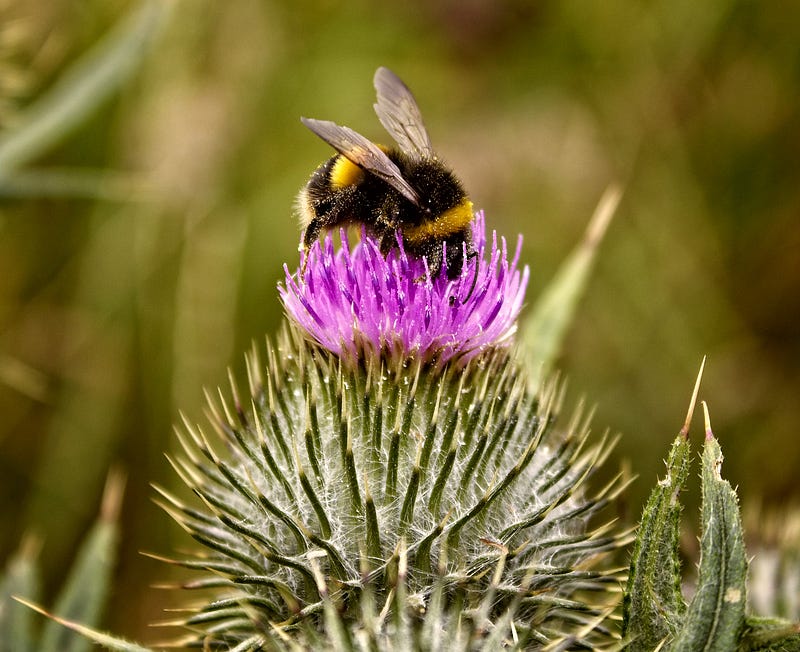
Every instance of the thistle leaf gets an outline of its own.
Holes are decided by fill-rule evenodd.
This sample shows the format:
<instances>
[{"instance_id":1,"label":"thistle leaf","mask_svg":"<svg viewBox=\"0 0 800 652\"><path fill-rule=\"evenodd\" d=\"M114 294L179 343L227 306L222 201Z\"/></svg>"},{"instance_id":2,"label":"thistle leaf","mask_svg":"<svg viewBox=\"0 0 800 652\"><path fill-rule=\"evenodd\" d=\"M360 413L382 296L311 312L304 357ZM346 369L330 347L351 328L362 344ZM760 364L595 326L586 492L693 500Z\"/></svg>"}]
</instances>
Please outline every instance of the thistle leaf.
<instances>
[{"instance_id":1,"label":"thistle leaf","mask_svg":"<svg viewBox=\"0 0 800 652\"><path fill-rule=\"evenodd\" d=\"M654 650L673 635L686 608L681 591L681 571L679 553L680 520L682 509L679 496L685 485L689 470L691 449L687 438L703 372L704 360L697 378L684 425L673 443L667 462L667 475L653 490L644 509L631 560L629 577L623 604L623 636L629 640L627 650L644 652Z\"/></svg>"},{"instance_id":2,"label":"thistle leaf","mask_svg":"<svg viewBox=\"0 0 800 652\"><path fill-rule=\"evenodd\" d=\"M109 591L113 567L115 563L118 537L117 519L125 481L118 472L112 472L109 476L104 495L100 516L80 547L77 557L53 610L60 617L49 620L44 628L39 649L43 652L82 652L90 649L91 642L83 635L76 635L77 628L64 629L62 620L80 623L89 629L97 625Z\"/></svg>"},{"instance_id":3,"label":"thistle leaf","mask_svg":"<svg viewBox=\"0 0 800 652\"><path fill-rule=\"evenodd\" d=\"M702 650L728 652L737 648L744 624L747 565L742 528L736 493L729 483L721 477L722 452L711 430L707 407L703 402L706 425L706 437L702 459L702 523L701 556L697 591L684 617L682 627L676 635L672 646L674 650Z\"/></svg>"},{"instance_id":4,"label":"thistle leaf","mask_svg":"<svg viewBox=\"0 0 800 652\"><path fill-rule=\"evenodd\" d=\"M678 548L680 521L682 506L677 498L683 489L688 475L691 450L687 439L679 434L673 443L667 462L667 476L656 485L645 507L635 544L630 566L630 573L623 603L623 636L630 639L628 651L651 651L674 632L677 618L681 616L685 608L680 586L681 572Z\"/></svg>"},{"instance_id":5,"label":"thistle leaf","mask_svg":"<svg viewBox=\"0 0 800 652\"><path fill-rule=\"evenodd\" d=\"M542 293L522 326L522 337L527 364L530 374L531 388L536 391L548 374L560 352L563 341L579 301L588 282L597 250L621 199L623 189L613 184L604 193L587 228L583 239L563 263L552 280Z\"/></svg>"},{"instance_id":6,"label":"thistle leaf","mask_svg":"<svg viewBox=\"0 0 800 652\"><path fill-rule=\"evenodd\" d=\"M738 648L738 652L800 652L800 624L781 619L748 616L745 620L744 632Z\"/></svg>"},{"instance_id":7,"label":"thistle leaf","mask_svg":"<svg viewBox=\"0 0 800 652\"><path fill-rule=\"evenodd\" d=\"M106 649L115 652L153 652L150 648L146 648L139 645L111 635L96 630L81 623L59 617L49 612L35 604L26 600L18 599L19 602L26 607L45 616L53 621L53 622L70 630L76 635L81 637L88 642L92 642L102 646ZM73 648L63 648L66 649L75 649Z\"/></svg>"},{"instance_id":8,"label":"thistle leaf","mask_svg":"<svg viewBox=\"0 0 800 652\"><path fill-rule=\"evenodd\" d=\"M38 647L34 638L33 613L27 608L12 599L16 596L24 596L29 599L37 600L40 590L40 581L35 562L37 544L31 539L27 539L22 545L19 550L10 560L0 583L0 652L35 652Z\"/></svg>"}]
</instances>

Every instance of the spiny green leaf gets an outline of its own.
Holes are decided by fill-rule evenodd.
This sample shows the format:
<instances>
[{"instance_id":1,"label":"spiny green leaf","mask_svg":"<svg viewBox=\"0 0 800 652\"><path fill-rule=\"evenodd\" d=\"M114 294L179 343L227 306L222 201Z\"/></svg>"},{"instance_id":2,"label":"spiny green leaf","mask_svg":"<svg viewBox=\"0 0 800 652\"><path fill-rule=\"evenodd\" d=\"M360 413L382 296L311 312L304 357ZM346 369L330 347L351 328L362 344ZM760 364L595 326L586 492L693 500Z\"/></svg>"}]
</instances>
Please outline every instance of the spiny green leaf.
<instances>
[{"instance_id":1,"label":"spiny green leaf","mask_svg":"<svg viewBox=\"0 0 800 652\"><path fill-rule=\"evenodd\" d=\"M22 545L19 550L10 560L0 583L0 652L35 652L38 647L34 638L33 611L13 600L14 595L34 600L38 599L40 588L40 582L35 562L37 545L29 538Z\"/></svg>"},{"instance_id":2,"label":"spiny green leaf","mask_svg":"<svg viewBox=\"0 0 800 652\"><path fill-rule=\"evenodd\" d=\"M629 577L623 604L623 635L630 639L628 650L650 651L671 635L676 625L676 620L685 609L680 587L680 562L678 552L681 506L678 497L685 485L689 470L690 448L688 441L683 435L678 435L673 444L667 462L667 476L659 481L649 498L642 517L631 560Z\"/></svg>"},{"instance_id":3,"label":"spiny green leaf","mask_svg":"<svg viewBox=\"0 0 800 652\"><path fill-rule=\"evenodd\" d=\"M711 430L707 408L704 402L706 422L706 437L702 461L702 523L701 556L697 590L684 618L682 627L676 635L672 647L675 651L694 650L729 652L736 649L744 626L747 562L736 493L727 481L721 478L722 452Z\"/></svg>"},{"instance_id":4,"label":"spiny green leaf","mask_svg":"<svg viewBox=\"0 0 800 652\"><path fill-rule=\"evenodd\" d=\"M578 303L589 280L595 254L622 196L622 189L617 186L610 186L602 197L588 226L583 239L562 264L555 276L536 302L522 329L522 336L527 364L530 374L530 386L535 392L547 376L558 354Z\"/></svg>"},{"instance_id":5,"label":"spiny green leaf","mask_svg":"<svg viewBox=\"0 0 800 652\"><path fill-rule=\"evenodd\" d=\"M678 496L685 486L690 464L690 447L687 436L697 397L703 369L701 365L683 428L674 441L667 462L667 475L653 490L645 507L631 560L629 577L623 604L623 635L629 642L627 649L634 651L651 651L672 635L679 625L678 619L686 609L681 590L681 573L678 547L682 506Z\"/></svg>"},{"instance_id":6,"label":"spiny green leaf","mask_svg":"<svg viewBox=\"0 0 800 652\"><path fill-rule=\"evenodd\" d=\"M738 652L800 652L800 624L781 619L755 617L751 616L746 618L744 632L738 648Z\"/></svg>"},{"instance_id":7,"label":"spiny green leaf","mask_svg":"<svg viewBox=\"0 0 800 652\"><path fill-rule=\"evenodd\" d=\"M80 547L77 557L53 610L60 618L80 623L90 629L97 625L108 594L117 551L118 529L116 523L123 490L124 481L119 473L112 473L109 478L104 496L100 517ZM39 650L43 652L82 652L90 649L90 642L86 637L64 628L59 620L49 620L44 629Z\"/></svg>"},{"instance_id":8,"label":"spiny green leaf","mask_svg":"<svg viewBox=\"0 0 800 652\"><path fill-rule=\"evenodd\" d=\"M19 602L29 608L51 619L56 623L71 630L75 633L90 641L102 646L106 649L115 652L154 652L149 648L143 647L120 638L96 630L83 624L62 618L50 613L33 603L20 599Z\"/></svg>"}]
</instances>

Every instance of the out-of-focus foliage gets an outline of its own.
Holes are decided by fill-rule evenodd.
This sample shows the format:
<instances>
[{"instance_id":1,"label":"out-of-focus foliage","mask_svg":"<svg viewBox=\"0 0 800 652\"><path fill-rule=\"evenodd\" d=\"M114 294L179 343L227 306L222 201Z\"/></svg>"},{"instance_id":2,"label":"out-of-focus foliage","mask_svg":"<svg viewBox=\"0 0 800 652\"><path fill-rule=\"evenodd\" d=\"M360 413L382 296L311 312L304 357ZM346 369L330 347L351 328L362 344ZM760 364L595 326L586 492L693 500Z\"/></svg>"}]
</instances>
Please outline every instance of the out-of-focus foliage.
<instances>
[{"instance_id":1,"label":"out-of-focus foliage","mask_svg":"<svg viewBox=\"0 0 800 652\"><path fill-rule=\"evenodd\" d=\"M69 568L64 569L65 579L54 602L53 613L70 621L77 621L86 627L96 626L105 610L108 596L113 587L119 537L118 521L124 486L124 478L117 470L109 474L99 516L78 547L74 560ZM35 615L33 610L44 611L35 603L41 599L38 563L38 543L29 537L0 573L0 650L11 652L88 652L91 644L87 638L66 628L53 618L44 620Z\"/></svg>"},{"instance_id":2,"label":"out-of-focus foliage","mask_svg":"<svg viewBox=\"0 0 800 652\"><path fill-rule=\"evenodd\" d=\"M7 558L27 531L42 539L45 589L56 586L81 534L93 519L108 464L118 460L129 470L121 567L109 628L144 640L143 623L158 619L162 607L147 582L164 569L137 551L170 549L164 517L150 501L148 481L172 482L161 453L172 446L171 429L179 408L198 416L204 387L220 384L230 363L241 369L241 350L276 328L281 315L275 288L283 260L295 261L299 231L291 210L294 193L330 150L299 124L299 115L333 119L376 139L385 137L373 113L372 73L379 64L393 68L415 91L437 150L459 173L493 228L508 235L525 234L524 260L532 265L532 294L537 294L579 238L602 192L613 181L624 184L625 194L596 261L586 300L579 306L560 366L568 370L571 386L599 404L595 423L623 432L620 450L643 480L632 488L632 517L659 470L668 439L652 442L653 433L673 432L685 399L683 389L703 354L709 355L703 396L715 406L715 427L725 433L726 477L767 504L798 496L800 359L800 191L796 161L800 140L800 6L715 0L711 2L585 3L427 0L410 3L158 0L171 5L171 17L132 81L25 167L0 202L0 557ZM0 130L11 130L72 65L139 4L121 0L0 2Z\"/></svg>"}]
</instances>

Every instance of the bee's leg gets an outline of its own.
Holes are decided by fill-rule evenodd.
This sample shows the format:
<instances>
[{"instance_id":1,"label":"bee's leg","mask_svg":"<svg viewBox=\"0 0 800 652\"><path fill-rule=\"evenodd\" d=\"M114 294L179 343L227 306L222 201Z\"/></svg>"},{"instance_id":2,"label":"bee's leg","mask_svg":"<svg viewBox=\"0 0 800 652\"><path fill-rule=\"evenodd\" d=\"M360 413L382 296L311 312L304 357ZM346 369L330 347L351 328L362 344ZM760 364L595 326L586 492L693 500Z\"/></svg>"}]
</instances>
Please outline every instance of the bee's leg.
<instances>
[{"instance_id":1,"label":"bee's leg","mask_svg":"<svg viewBox=\"0 0 800 652\"><path fill-rule=\"evenodd\" d=\"M303 237L303 249L307 252L318 239L321 232L325 225L323 220L318 217L314 217L306 228Z\"/></svg>"},{"instance_id":2,"label":"bee's leg","mask_svg":"<svg viewBox=\"0 0 800 652\"><path fill-rule=\"evenodd\" d=\"M447 265L447 275L450 280L454 280L462 276L464 269L464 263L469 264L469 262L478 257L478 253L475 249L471 239L471 234L467 232L454 237L447 241L446 259ZM470 288L467 294L461 301L464 302L468 300L474 291L477 283L479 267L476 263L473 267L473 273ZM455 303L457 297L450 297L451 304Z\"/></svg>"},{"instance_id":3,"label":"bee's leg","mask_svg":"<svg viewBox=\"0 0 800 652\"><path fill-rule=\"evenodd\" d=\"M300 272L300 278L304 278L309 256L309 252L312 246L318 239L323 228L325 228L326 220L317 215L311 221L308 225L303 235L303 242L302 246L303 256L302 264Z\"/></svg>"},{"instance_id":4,"label":"bee's leg","mask_svg":"<svg viewBox=\"0 0 800 652\"><path fill-rule=\"evenodd\" d=\"M446 241L447 248L445 253L448 279L453 280L461 276L465 262L471 261L472 259L477 257L477 253L472 242L471 235L468 231L459 233L449 237Z\"/></svg>"},{"instance_id":5,"label":"bee's leg","mask_svg":"<svg viewBox=\"0 0 800 652\"><path fill-rule=\"evenodd\" d=\"M385 258L392 249L397 248L398 242L398 233L394 228L382 226L376 229L376 235L379 241L380 252Z\"/></svg>"},{"instance_id":6,"label":"bee's leg","mask_svg":"<svg viewBox=\"0 0 800 652\"><path fill-rule=\"evenodd\" d=\"M471 296L475 289L478 276L479 266L476 262L473 269L473 276L471 284L470 289L463 301L467 301ZM474 250L470 242L467 250L466 257L467 261L478 258L478 252Z\"/></svg>"},{"instance_id":7,"label":"bee's leg","mask_svg":"<svg viewBox=\"0 0 800 652\"><path fill-rule=\"evenodd\" d=\"M445 257L444 259L443 243L440 241L436 241L426 248L424 255L427 261L429 274L431 279L435 279L441 271ZM425 280L425 275L416 280L420 281ZM449 259L449 247L447 258Z\"/></svg>"},{"instance_id":8,"label":"bee's leg","mask_svg":"<svg viewBox=\"0 0 800 652\"><path fill-rule=\"evenodd\" d=\"M322 231L352 221L360 221L360 195L356 186L348 186L337 190L333 198L327 198L314 202L313 206L314 216L308 224L303 237L303 245L306 250L310 248L319 237Z\"/></svg>"},{"instance_id":9,"label":"bee's leg","mask_svg":"<svg viewBox=\"0 0 800 652\"><path fill-rule=\"evenodd\" d=\"M358 221L358 211L361 202L357 187L349 186L336 191L335 197L317 201L313 204L314 216L308 224L303 235L302 249L306 253L301 271L301 277L304 273L308 258L308 252L321 235L322 231L352 221Z\"/></svg>"},{"instance_id":10,"label":"bee's leg","mask_svg":"<svg viewBox=\"0 0 800 652\"><path fill-rule=\"evenodd\" d=\"M397 202L388 195L381 205L379 214L376 217L374 223L374 233L379 242L380 250L384 258L393 249L398 246L399 231L398 208Z\"/></svg>"},{"instance_id":11,"label":"bee's leg","mask_svg":"<svg viewBox=\"0 0 800 652\"><path fill-rule=\"evenodd\" d=\"M416 244L407 248L412 257L424 259L427 267L427 273L424 273L414 279L416 283L422 283L427 281L428 279L435 280L441 271L444 259L443 250L443 241L430 241Z\"/></svg>"},{"instance_id":12,"label":"bee's leg","mask_svg":"<svg viewBox=\"0 0 800 652\"><path fill-rule=\"evenodd\" d=\"M447 275L449 279L454 280L460 276L463 268L464 256L463 243L452 239L446 240L446 249L445 254Z\"/></svg>"}]
</instances>

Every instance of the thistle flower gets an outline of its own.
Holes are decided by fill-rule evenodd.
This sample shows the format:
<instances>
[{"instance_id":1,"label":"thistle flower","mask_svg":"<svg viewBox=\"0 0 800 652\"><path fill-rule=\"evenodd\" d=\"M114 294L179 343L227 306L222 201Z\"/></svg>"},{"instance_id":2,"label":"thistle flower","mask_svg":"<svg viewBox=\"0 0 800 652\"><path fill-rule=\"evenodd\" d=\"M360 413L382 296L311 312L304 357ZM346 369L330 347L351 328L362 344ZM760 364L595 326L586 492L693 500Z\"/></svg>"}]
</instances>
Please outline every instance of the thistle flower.
<instances>
[{"instance_id":1,"label":"thistle flower","mask_svg":"<svg viewBox=\"0 0 800 652\"><path fill-rule=\"evenodd\" d=\"M521 273L517 268L521 243L520 237L513 260L509 261L506 241L493 232L491 245L487 247L484 214L478 212L471 226L477 257L465 260L460 276L451 281L444 272L432 279L425 260L411 257L404 251L402 238L398 238L398 248L384 257L377 243L364 234L360 242L351 248L345 234L341 232L342 247L336 252L332 234L314 245L300 264L304 272L291 273L285 265L285 285L278 289L287 313L314 341L338 356L354 361L363 355L397 357L445 363L454 359L464 363L490 347L509 346L516 329L516 320L522 307L529 274L527 265Z\"/></svg>"},{"instance_id":2,"label":"thistle flower","mask_svg":"<svg viewBox=\"0 0 800 652\"><path fill-rule=\"evenodd\" d=\"M209 398L209 421L223 447L214 444L204 428L185 419L178 436L184 451L172 461L176 471L202 502L198 507L161 490L164 507L208 551L174 561L198 574L182 586L214 590L215 599L198 604L182 624L190 632L185 644L212 649L451 649L595 649L616 639L610 615L618 599L619 571L609 566L608 556L630 539L602 520L602 510L622 489L619 477L595 493L586 482L611 449L607 438L591 444L587 420L579 411L571 421L560 423L561 392L554 382L534 395L510 344L528 276L494 236L489 251L480 214L473 225L478 255L455 280L425 276L425 262L408 257L401 247L385 259L368 238L335 252L331 240L312 250L302 279L288 274L281 294L289 317L275 344L268 347L265 367L256 347L246 359L251 398L244 403L233 379L230 397Z\"/></svg>"}]
</instances>

